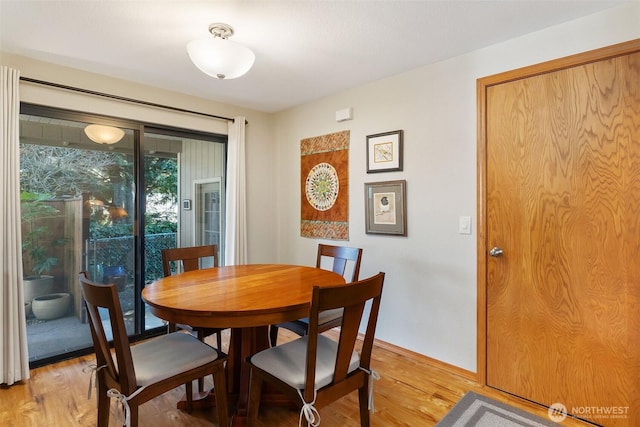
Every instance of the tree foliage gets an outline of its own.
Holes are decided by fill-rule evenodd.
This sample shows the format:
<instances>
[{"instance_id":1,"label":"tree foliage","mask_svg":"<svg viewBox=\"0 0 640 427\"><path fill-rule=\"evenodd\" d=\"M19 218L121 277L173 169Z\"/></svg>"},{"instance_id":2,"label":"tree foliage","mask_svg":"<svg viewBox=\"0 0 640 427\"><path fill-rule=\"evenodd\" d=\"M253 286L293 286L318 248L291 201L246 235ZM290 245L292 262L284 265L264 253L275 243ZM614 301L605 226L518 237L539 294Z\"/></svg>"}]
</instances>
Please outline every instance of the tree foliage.
<instances>
[{"instance_id":1,"label":"tree foliage","mask_svg":"<svg viewBox=\"0 0 640 427\"><path fill-rule=\"evenodd\" d=\"M91 199L108 206L117 206L123 208L128 212L134 212L134 197L135 187L133 158L131 154L63 147L45 146L30 144L20 144L20 181L21 191L36 194L48 194L55 198L67 196L76 197L89 194ZM177 163L175 159L146 156L144 164L145 189L147 196L147 211L145 215L147 230L164 230L161 232L175 232L177 228L176 208L177 204ZM132 215L115 220L108 215L108 210L98 208L93 210L90 225L91 237L112 237L116 235L132 235Z\"/></svg>"},{"instance_id":2,"label":"tree foliage","mask_svg":"<svg viewBox=\"0 0 640 427\"><path fill-rule=\"evenodd\" d=\"M23 262L25 262L25 271L30 270L35 276L33 277L39 277L53 268L58 263L59 259L56 255L56 248L63 246L65 242L65 238L51 238L51 230L43 221L59 218L60 214L59 210L44 202L51 197L43 194L40 195L27 192L21 192L21 217L24 232L22 239Z\"/></svg>"},{"instance_id":3,"label":"tree foliage","mask_svg":"<svg viewBox=\"0 0 640 427\"><path fill-rule=\"evenodd\" d=\"M175 159L171 159L147 156L144 163L145 167L144 173L145 183L145 189L148 197L152 195L157 203L177 203L177 163Z\"/></svg>"},{"instance_id":4,"label":"tree foliage","mask_svg":"<svg viewBox=\"0 0 640 427\"><path fill-rule=\"evenodd\" d=\"M77 197L84 193L90 192L96 197L111 200L113 196L113 174L123 179L133 180L131 174L125 171L130 169L124 155L105 151L96 151L64 147L56 147L27 144L20 144L20 173L21 191L39 194L49 194L55 197L71 196Z\"/></svg>"}]
</instances>

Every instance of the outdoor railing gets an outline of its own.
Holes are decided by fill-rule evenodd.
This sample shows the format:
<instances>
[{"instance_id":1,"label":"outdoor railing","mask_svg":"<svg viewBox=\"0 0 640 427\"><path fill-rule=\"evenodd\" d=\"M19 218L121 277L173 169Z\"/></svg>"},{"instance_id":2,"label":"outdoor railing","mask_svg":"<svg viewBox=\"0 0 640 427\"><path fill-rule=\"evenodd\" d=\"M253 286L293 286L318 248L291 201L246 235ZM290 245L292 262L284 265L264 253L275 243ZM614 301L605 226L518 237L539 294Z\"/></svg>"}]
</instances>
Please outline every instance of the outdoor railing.
<instances>
[{"instance_id":1,"label":"outdoor railing","mask_svg":"<svg viewBox=\"0 0 640 427\"><path fill-rule=\"evenodd\" d=\"M103 282L117 276L124 276L123 281L127 284L132 284L134 280L135 267L134 252L134 236L129 236L108 238L86 240L86 249L85 268L89 271L92 279L98 282ZM148 283L163 276L161 253L162 249L176 247L176 233L162 233L158 234L145 235L145 279Z\"/></svg>"}]
</instances>

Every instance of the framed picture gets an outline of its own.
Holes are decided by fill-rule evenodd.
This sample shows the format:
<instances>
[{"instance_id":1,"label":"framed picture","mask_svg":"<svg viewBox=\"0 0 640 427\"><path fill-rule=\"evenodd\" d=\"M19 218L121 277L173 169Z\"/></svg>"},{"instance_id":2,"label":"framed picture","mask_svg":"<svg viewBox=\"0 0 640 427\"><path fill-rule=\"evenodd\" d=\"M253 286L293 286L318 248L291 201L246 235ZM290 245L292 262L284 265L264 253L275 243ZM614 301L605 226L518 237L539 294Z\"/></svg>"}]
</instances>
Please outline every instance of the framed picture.
<instances>
[{"instance_id":1,"label":"framed picture","mask_svg":"<svg viewBox=\"0 0 640 427\"><path fill-rule=\"evenodd\" d=\"M406 191L406 180L393 181L369 183L365 183L365 196L366 234L382 234L407 236Z\"/></svg>"},{"instance_id":2,"label":"framed picture","mask_svg":"<svg viewBox=\"0 0 640 427\"><path fill-rule=\"evenodd\" d=\"M403 171L403 130L394 131L367 136L367 173L385 172L394 171Z\"/></svg>"}]
</instances>

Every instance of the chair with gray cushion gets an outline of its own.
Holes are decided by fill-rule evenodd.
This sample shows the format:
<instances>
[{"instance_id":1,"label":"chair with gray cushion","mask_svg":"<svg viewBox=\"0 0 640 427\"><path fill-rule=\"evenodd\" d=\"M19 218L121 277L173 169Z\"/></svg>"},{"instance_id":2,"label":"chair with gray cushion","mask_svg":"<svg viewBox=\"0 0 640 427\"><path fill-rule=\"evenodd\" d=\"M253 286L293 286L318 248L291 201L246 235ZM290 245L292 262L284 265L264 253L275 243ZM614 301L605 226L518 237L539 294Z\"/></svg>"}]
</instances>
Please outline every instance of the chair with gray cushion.
<instances>
[{"instance_id":1,"label":"chair with gray cushion","mask_svg":"<svg viewBox=\"0 0 640 427\"><path fill-rule=\"evenodd\" d=\"M319 425L320 417L318 409L358 389L361 426L369 426L369 411L372 394L370 379L377 379L377 375L370 367L371 357L385 273L380 273L372 277L352 284L324 287L314 286L309 320L309 333L292 341L262 351L252 356L247 362L251 369L250 393L248 407L249 425L256 425L263 382L273 385L302 407L301 418L305 417L309 425ZM343 311L340 326L340 335L337 342L319 332L320 312L341 307ZM371 305L361 351L355 351L359 328L366 305L370 300Z\"/></svg>"},{"instance_id":2,"label":"chair with gray cushion","mask_svg":"<svg viewBox=\"0 0 640 427\"><path fill-rule=\"evenodd\" d=\"M172 264L175 271L191 271L201 268L201 263L208 258L212 258L211 263L211 267L218 267L219 263L217 245L205 245L200 246L162 249L162 254L163 272L165 277L172 275ZM218 350L222 350L222 346L221 333L223 329L217 328L204 328L181 324L175 324L170 322L168 326L169 332L173 332L177 329L184 329L195 334L202 342L207 336L216 335L216 342Z\"/></svg>"},{"instance_id":3,"label":"chair with gray cushion","mask_svg":"<svg viewBox=\"0 0 640 427\"><path fill-rule=\"evenodd\" d=\"M95 368L98 408L97 427L107 427L109 423L111 397L117 399L123 410L126 425L136 427L138 423L138 406L158 396L183 384L186 386L187 410L191 412L192 402L192 381L212 374L216 392L216 407L219 426L228 426L228 421L225 368L226 354L200 341L188 333L176 332L154 338L132 346L129 342L116 286L112 284L99 284L89 280L85 272L81 272L79 278L86 305L92 338L96 355L96 370ZM105 324L110 328L113 339L113 353L110 349Z\"/></svg>"},{"instance_id":4,"label":"chair with gray cushion","mask_svg":"<svg viewBox=\"0 0 640 427\"><path fill-rule=\"evenodd\" d=\"M347 284L358 280L363 249L357 248L319 244L317 253L316 268L324 268L326 261L330 261L332 271L343 276L349 272L348 267L351 269L349 277L345 277ZM297 320L270 326L270 340L271 346L275 346L277 343L278 332L279 328L287 329L301 336L308 334L308 318L302 318ZM341 320L341 309L336 309L321 313L319 326L320 332L324 332L333 328L339 325Z\"/></svg>"}]
</instances>

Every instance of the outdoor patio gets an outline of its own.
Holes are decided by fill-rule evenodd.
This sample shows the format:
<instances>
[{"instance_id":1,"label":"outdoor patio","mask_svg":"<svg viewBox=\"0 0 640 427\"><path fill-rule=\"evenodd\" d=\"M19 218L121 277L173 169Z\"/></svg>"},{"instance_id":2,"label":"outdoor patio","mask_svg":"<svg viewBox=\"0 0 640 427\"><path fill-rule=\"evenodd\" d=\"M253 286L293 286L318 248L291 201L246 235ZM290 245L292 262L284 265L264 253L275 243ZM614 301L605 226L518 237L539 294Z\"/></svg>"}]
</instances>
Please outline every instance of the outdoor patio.
<instances>
[{"instance_id":1,"label":"outdoor patio","mask_svg":"<svg viewBox=\"0 0 640 427\"><path fill-rule=\"evenodd\" d=\"M119 296L128 333L134 335L134 303L136 296L134 292L134 268L131 255L133 251L133 236L128 236L88 240L86 257L83 265L93 279L103 283L113 283L118 286ZM67 315L51 320L39 320L31 313L27 318L27 337L30 363L93 346L88 323L81 322L81 300L76 300L81 290L73 283L57 290L72 293L72 298L76 298L73 307L69 308ZM175 247L176 233L161 233L148 236L145 244L147 261L145 275L151 280L162 277L161 250L168 247ZM163 325L162 321L151 314L146 309L145 316L146 329L152 329Z\"/></svg>"},{"instance_id":2,"label":"outdoor patio","mask_svg":"<svg viewBox=\"0 0 640 427\"><path fill-rule=\"evenodd\" d=\"M32 315L27 318L27 333L30 362L93 346L90 330L88 323L82 323L80 319L72 314L67 316L52 320L39 320ZM132 301L133 286L128 286L126 290L120 294L123 305L123 313L127 330L131 333L134 329L133 319L134 311L126 305L123 301ZM154 316L146 308L145 313L145 324L147 329L163 326L162 320ZM110 333L110 325L106 325L105 330Z\"/></svg>"}]
</instances>

